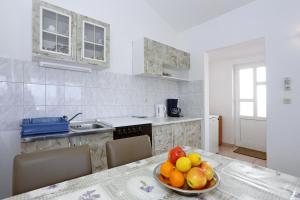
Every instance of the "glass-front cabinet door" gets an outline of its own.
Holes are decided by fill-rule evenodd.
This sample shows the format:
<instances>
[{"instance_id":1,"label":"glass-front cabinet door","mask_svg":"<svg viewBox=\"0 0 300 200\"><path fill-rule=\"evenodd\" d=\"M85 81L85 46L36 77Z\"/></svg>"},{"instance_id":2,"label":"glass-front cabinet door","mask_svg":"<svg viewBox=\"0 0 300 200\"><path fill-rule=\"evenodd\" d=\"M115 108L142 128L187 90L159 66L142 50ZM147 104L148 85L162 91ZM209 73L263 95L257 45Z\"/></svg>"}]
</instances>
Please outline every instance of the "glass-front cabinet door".
<instances>
[{"instance_id":1,"label":"glass-front cabinet door","mask_svg":"<svg viewBox=\"0 0 300 200\"><path fill-rule=\"evenodd\" d=\"M109 66L109 53L110 41L109 36L110 28L109 24L104 23L84 16L78 16L78 25L77 48L77 57L80 61L82 63L98 65L105 67Z\"/></svg>"},{"instance_id":2,"label":"glass-front cabinet door","mask_svg":"<svg viewBox=\"0 0 300 200\"><path fill-rule=\"evenodd\" d=\"M33 7L33 55L41 57L60 59L67 60L76 60L75 42L76 28L74 24L75 16L73 12L55 6L42 1L34 0Z\"/></svg>"}]
</instances>

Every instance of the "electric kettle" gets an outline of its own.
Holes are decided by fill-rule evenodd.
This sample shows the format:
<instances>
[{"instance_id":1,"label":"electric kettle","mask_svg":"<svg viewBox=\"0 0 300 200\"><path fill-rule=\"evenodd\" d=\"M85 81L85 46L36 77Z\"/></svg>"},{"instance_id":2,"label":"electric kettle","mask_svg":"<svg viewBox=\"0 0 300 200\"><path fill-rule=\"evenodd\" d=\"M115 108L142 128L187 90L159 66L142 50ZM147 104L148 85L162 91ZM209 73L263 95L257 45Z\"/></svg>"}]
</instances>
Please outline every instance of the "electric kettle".
<instances>
[{"instance_id":1,"label":"electric kettle","mask_svg":"<svg viewBox=\"0 0 300 200\"><path fill-rule=\"evenodd\" d=\"M155 116L159 118L164 118L166 115L166 106L163 104L156 104L155 107Z\"/></svg>"}]
</instances>

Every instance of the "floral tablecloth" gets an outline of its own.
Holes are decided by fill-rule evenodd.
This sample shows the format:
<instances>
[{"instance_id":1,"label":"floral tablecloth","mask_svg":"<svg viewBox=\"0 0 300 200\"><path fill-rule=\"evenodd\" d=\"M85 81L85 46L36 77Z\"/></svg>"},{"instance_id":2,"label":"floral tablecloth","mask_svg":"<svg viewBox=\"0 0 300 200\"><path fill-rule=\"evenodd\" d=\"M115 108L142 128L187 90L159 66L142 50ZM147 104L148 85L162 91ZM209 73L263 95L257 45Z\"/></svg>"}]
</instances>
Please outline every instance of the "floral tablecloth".
<instances>
[{"instance_id":1,"label":"floral tablecloth","mask_svg":"<svg viewBox=\"0 0 300 200\"><path fill-rule=\"evenodd\" d=\"M218 188L208 193L199 195L195 197L185 197L171 191L159 185L152 176L153 170L155 166L167 159L167 153L163 154L118 167L68 181L46 187L9 198L10 200L37 199L53 199L68 200L72 199L85 200L108 200L112 199L125 200L134 200L141 199L145 200L170 199L175 200L190 199L213 200L241 199L250 200L256 200L260 199L265 200L289 199L300 200L300 179L296 177L266 168L249 163L240 161L198 149L192 149L185 146L185 150L189 152L198 152L202 155L203 159L209 162L219 174L222 179Z\"/></svg>"}]
</instances>

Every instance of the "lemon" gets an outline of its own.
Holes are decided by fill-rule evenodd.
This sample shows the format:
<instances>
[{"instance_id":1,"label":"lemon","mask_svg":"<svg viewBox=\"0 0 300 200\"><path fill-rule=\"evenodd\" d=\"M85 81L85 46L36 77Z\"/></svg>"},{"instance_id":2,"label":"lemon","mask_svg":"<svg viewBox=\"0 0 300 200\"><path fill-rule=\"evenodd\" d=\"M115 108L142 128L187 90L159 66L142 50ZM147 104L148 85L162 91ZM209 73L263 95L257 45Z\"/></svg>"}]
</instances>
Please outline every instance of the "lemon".
<instances>
[{"instance_id":1,"label":"lemon","mask_svg":"<svg viewBox=\"0 0 300 200\"><path fill-rule=\"evenodd\" d=\"M190 160L192 164L192 166L193 166L195 167L200 165L202 161L201 156L200 154L196 153L190 153L188 156L188 157Z\"/></svg>"},{"instance_id":2,"label":"lemon","mask_svg":"<svg viewBox=\"0 0 300 200\"><path fill-rule=\"evenodd\" d=\"M187 157L183 157L179 158L176 162L176 167L179 171L183 172L183 173L188 171L190 170L192 165L191 160Z\"/></svg>"}]
</instances>

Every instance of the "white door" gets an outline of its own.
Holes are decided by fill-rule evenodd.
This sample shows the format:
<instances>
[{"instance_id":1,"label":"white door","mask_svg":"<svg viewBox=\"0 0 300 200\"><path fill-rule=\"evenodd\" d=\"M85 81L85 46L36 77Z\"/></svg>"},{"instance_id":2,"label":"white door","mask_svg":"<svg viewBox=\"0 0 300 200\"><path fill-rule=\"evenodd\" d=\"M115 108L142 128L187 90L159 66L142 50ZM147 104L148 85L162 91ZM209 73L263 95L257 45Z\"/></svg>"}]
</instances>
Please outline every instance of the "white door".
<instances>
[{"instance_id":1,"label":"white door","mask_svg":"<svg viewBox=\"0 0 300 200\"><path fill-rule=\"evenodd\" d=\"M255 64L247 64L236 66L235 71L235 83L236 115L236 145L247 148L266 152L266 92L267 88L266 81L266 67L262 64L257 63Z\"/></svg>"}]
</instances>

